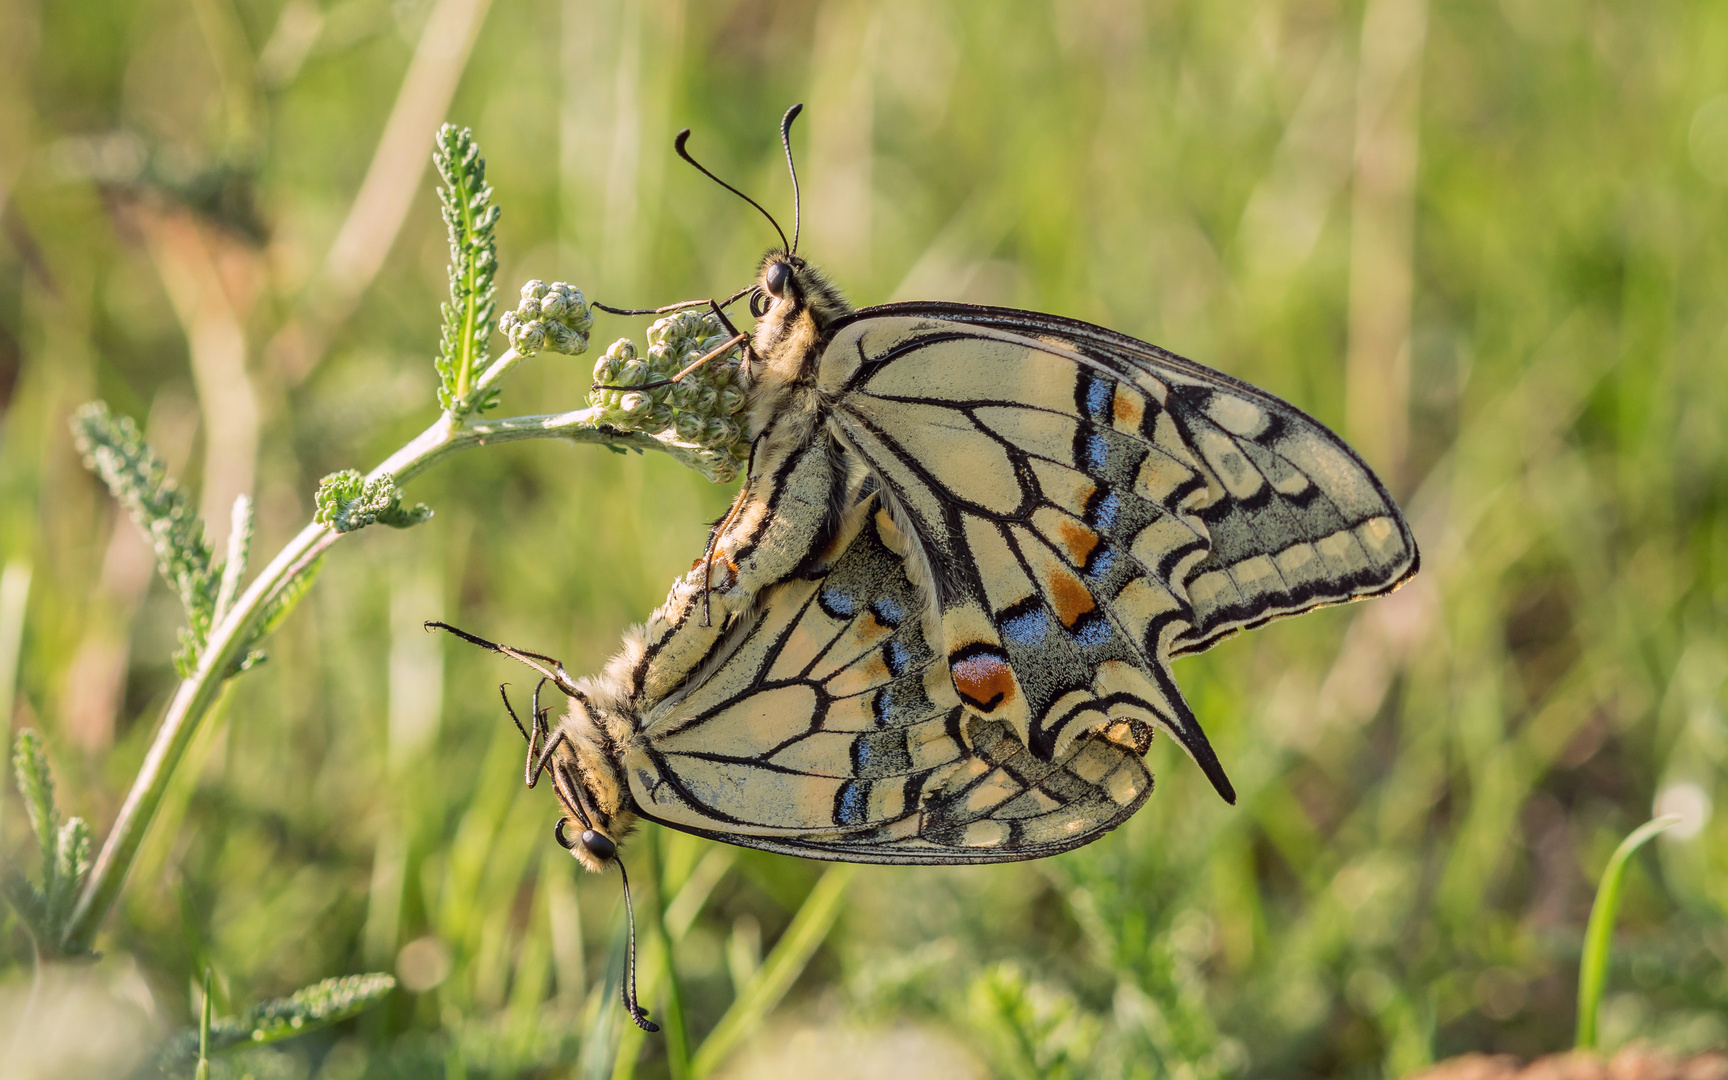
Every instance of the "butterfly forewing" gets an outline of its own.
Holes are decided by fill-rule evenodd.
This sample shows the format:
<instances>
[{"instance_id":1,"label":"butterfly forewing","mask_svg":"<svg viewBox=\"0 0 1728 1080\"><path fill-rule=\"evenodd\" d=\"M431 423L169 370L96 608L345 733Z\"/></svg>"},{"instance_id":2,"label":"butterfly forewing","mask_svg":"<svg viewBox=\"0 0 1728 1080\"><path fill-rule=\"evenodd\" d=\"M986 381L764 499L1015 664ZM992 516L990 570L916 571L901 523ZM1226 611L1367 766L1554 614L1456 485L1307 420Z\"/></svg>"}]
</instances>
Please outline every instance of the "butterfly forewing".
<instances>
[{"instance_id":1,"label":"butterfly forewing","mask_svg":"<svg viewBox=\"0 0 1728 1080\"><path fill-rule=\"evenodd\" d=\"M1370 471L1328 430L1277 398L1151 346L1090 326L1032 313L951 305L910 304L868 309L842 321L823 359L818 381L836 398L829 425L869 466L931 564L945 568L937 582L944 651L968 712L1006 722L1038 758L1055 759L1079 736L1123 715L1170 728L1222 788L1228 785L1168 672L1169 657L1199 651L1245 626L1392 588L1415 570L1415 547L1400 514Z\"/></svg>"}]
</instances>

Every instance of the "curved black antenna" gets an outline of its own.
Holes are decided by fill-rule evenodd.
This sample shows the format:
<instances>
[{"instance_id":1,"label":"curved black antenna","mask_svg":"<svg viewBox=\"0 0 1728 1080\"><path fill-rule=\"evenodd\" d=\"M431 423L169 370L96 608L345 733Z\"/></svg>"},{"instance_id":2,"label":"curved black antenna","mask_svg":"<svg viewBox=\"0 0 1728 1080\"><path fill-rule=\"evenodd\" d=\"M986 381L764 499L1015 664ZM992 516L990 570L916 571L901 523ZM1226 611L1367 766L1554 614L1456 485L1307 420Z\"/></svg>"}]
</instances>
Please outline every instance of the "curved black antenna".
<instances>
[{"instance_id":1,"label":"curved black antenna","mask_svg":"<svg viewBox=\"0 0 1728 1080\"><path fill-rule=\"evenodd\" d=\"M675 150L681 158L715 182L733 193L757 209L770 223L779 235L783 246L788 244L783 230L769 212L758 203L736 188L722 180L695 160L686 149L685 145L691 133L690 129L686 128L679 132L675 139Z\"/></svg>"},{"instance_id":2,"label":"curved black antenna","mask_svg":"<svg viewBox=\"0 0 1728 1080\"><path fill-rule=\"evenodd\" d=\"M633 907L627 874L621 860L615 856L613 860L620 870L627 916L628 938L627 972L620 985L620 997L634 1023L644 1032L653 1033L659 1031L659 1026L648 1019L648 1011L641 1006L636 991L636 943Z\"/></svg>"},{"instance_id":3,"label":"curved black antenna","mask_svg":"<svg viewBox=\"0 0 1728 1080\"><path fill-rule=\"evenodd\" d=\"M797 249L801 223L801 202L797 175L789 137L791 125L803 108L802 102L790 107L783 119L781 127L781 134L794 192L794 230L792 244L788 254L795 254Z\"/></svg>"},{"instance_id":4,"label":"curved black antenna","mask_svg":"<svg viewBox=\"0 0 1728 1080\"><path fill-rule=\"evenodd\" d=\"M703 299L681 302L653 309L631 309L619 308L592 300L588 306L610 313L623 316L657 315L710 304L716 301ZM721 308L728 307L757 287L753 284L740 290L724 300L717 302Z\"/></svg>"},{"instance_id":5,"label":"curved black antenna","mask_svg":"<svg viewBox=\"0 0 1728 1080\"><path fill-rule=\"evenodd\" d=\"M552 682L564 693L587 704L588 698L576 686L559 660L546 655L513 648L481 638L441 621L430 620L423 623L423 628L428 632L438 629L445 630L474 645L512 658L535 670Z\"/></svg>"}]
</instances>

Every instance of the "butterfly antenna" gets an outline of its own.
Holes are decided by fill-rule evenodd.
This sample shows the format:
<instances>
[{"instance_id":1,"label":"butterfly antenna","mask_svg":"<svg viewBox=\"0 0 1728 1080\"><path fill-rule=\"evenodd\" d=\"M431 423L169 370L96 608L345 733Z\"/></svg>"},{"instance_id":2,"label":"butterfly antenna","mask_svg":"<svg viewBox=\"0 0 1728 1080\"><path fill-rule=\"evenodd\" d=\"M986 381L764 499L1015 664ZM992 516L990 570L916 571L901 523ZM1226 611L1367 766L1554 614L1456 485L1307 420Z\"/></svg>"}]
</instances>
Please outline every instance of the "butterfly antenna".
<instances>
[{"instance_id":1,"label":"butterfly antenna","mask_svg":"<svg viewBox=\"0 0 1728 1080\"><path fill-rule=\"evenodd\" d=\"M783 119L781 127L781 135L794 191L794 232L789 254L795 254L798 246L801 223L801 201L797 174L792 150L790 144L790 131L792 123L804 107L801 102L790 107Z\"/></svg>"},{"instance_id":2,"label":"butterfly antenna","mask_svg":"<svg viewBox=\"0 0 1728 1080\"><path fill-rule=\"evenodd\" d=\"M444 630L474 645L512 658L536 671L569 696L582 696L560 661L549 656L496 643L469 633L442 621L430 620L423 623L425 631Z\"/></svg>"},{"instance_id":3,"label":"butterfly antenna","mask_svg":"<svg viewBox=\"0 0 1728 1080\"><path fill-rule=\"evenodd\" d=\"M659 1031L659 1026L648 1019L648 1011L641 1007L637 996L636 977L636 939L633 906L627 873L621 859L614 855L613 861L618 865L623 885L623 892L627 915L628 941L627 971L620 985L621 999L633 1022L644 1032L653 1033Z\"/></svg>"},{"instance_id":4,"label":"butterfly antenna","mask_svg":"<svg viewBox=\"0 0 1728 1080\"><path fill-rule=\"evenodd\" d=\"M757 209L770 223L779 235L784 248L787 244L786 234L769 212L753 199L738 189L721 179L694 159L686 149L686 143L691 133L690 129L686 128L679 132L675 139L675 150L681 158L718 184L739 197Z\"/></svg>"}]
</instances>

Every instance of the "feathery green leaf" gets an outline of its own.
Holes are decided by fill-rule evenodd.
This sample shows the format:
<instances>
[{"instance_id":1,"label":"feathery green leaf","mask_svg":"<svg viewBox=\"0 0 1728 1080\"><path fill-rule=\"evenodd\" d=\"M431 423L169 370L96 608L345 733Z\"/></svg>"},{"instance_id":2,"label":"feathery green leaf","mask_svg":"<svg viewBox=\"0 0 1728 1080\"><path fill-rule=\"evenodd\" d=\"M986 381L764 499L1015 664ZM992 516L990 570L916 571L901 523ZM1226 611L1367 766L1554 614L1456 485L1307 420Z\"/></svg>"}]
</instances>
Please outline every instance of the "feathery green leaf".
<instances>
[{"instance_id":1,"label":"feathery green leaf","mask_svg":"<svg viewBox=\"0 0 1728 1080\"><path fill-rule=\"evenodd\" d=\"M32 729L23 729L17 736L14 749L14 765L19 791L25 802L27 812L39 850L42 854L42 870L45 889L51 880L55 869L56 836L59 826L59 818L54 795L54 783L40 736Z\"/></svg>"},{"instance_id":2,"label":"feathery green leaf","mask_svg":"<svg viewBox=\"0 0 1728 1080\"><path fill-rule=\"evenodd\" d=\"M202 521L177 483L166 476L166 465L151 451L130 417L114 417L105 403L97 401L82 406L70 421L75 441L87 467L98 474L152 542L162 576L177 590L189 623L181 635L182 647L174 659L182 678L191 674L208 636L216 606L218 578Z\"/></svg>"},{"instance_id":3,"label":"feathery green leaf","mask_svg":"<svg viewBox=\"0 0 1728 1080\"><path fill-rule=\"evenodd\" d=\"M429 519L433 513L429 507L419 503L408 509L401 505L401 493L391 476L385 475L368 481L357 471L352 469L326 475L321 481L315 496L317 522L331 526L339 533L352 532L372 524L383 524L396 528L407 528Z\"/></svg>"},{"instance_id":4,"label":"feathery green leaf","mask_svg":"<svg viewBox=\"0 0 1728 1080\"><path fill-rule=\"evenodd\" d=\"M493 280L497 265L493 232L501 210L491 204L493 191L485 180L485 162L470 130L445 123L436 136L434 162L444 183L438 192L450 243L449 287L451 301L441 305L442 323L439 352L434 363L440 375L439 401L445 411L460 416L481 412L496 403L496 388L472 397L473 386L488 363L487 346L495 311Z\"/></svg>"}]
</instances>

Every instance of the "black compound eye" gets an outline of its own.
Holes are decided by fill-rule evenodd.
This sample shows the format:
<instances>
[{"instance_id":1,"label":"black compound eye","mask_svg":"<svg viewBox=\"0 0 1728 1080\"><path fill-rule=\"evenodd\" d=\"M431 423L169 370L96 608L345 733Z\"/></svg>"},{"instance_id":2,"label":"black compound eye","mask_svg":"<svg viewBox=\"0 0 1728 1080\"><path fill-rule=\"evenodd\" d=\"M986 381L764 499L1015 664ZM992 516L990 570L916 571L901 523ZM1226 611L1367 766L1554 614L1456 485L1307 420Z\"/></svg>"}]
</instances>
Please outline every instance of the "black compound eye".
<instances>
[{"instance_id":1,"label":"black compound eye","mask_svg":"<svg viewBox=\"0 0 1728 1080\"><path fill-rule=\"evenodd\" d=\"M610 861L616 854L617 848L613 841L592 829L583 831L580 838L582 844L595 859L601 862Z\"/></svg>"},{"instance_id":2,"label":"black compound eye","mask_svg":"<svg viewBox=\"0 0 1728 1080\"><path fill-rule=\"evenodd\" d=\"M565 834L564 830L568 819L561 817L556 823L554 829L555 839L558 844L565 849L569 850L573 848L575 842L569 839Z\"/></svg>"},{"instance_id":3,"label":"black compound eye","mask_svg":"<svg viewBox=\"0 0 1728 1080\"><path fill-rule=\"evenodd\" d=\"M764 286L771 295L778 299L784 298L786 289L791 275L791 269L789 265L783 262L777 262L770 266L764 277Z\"/></svg>"}]
</instances>

